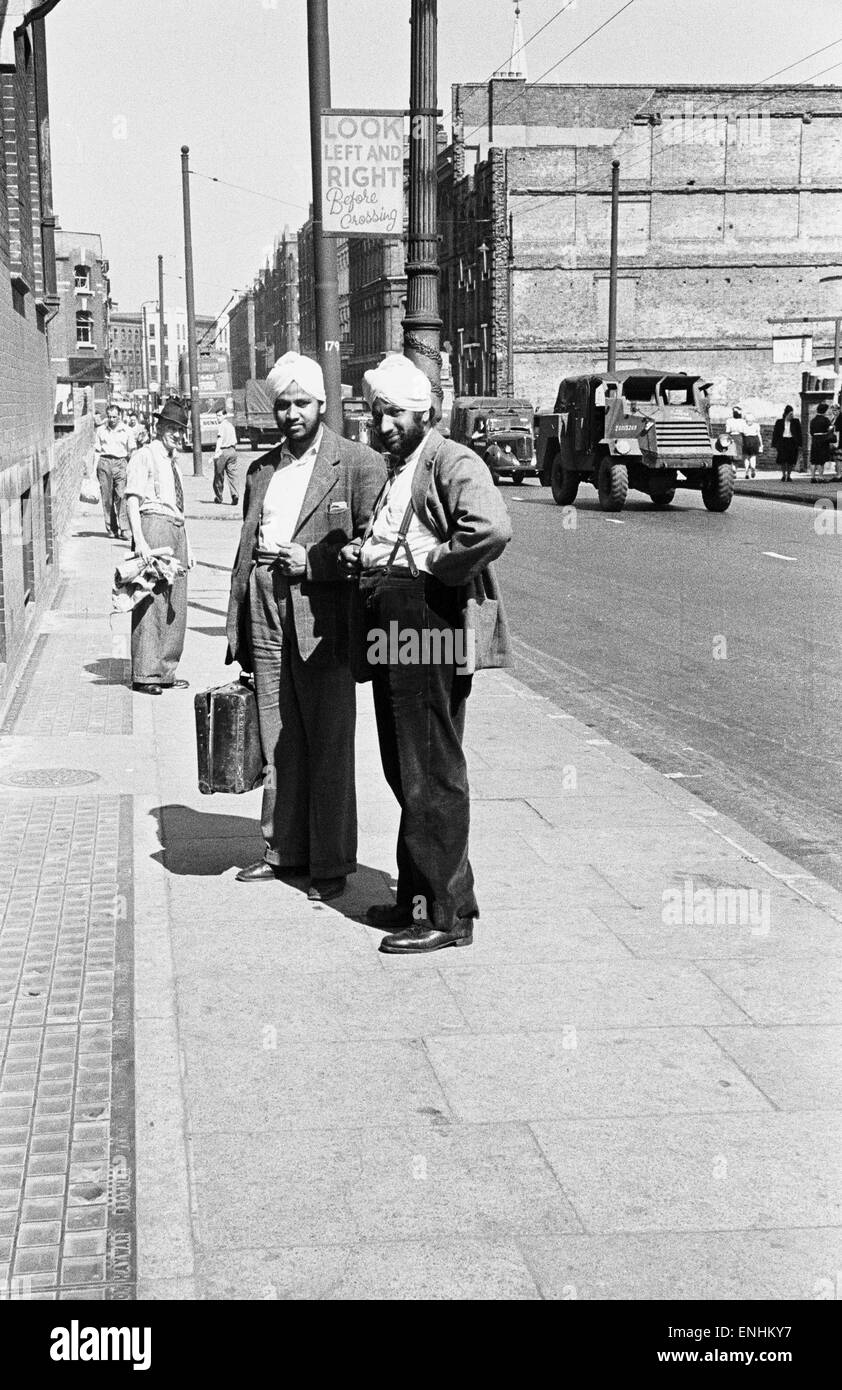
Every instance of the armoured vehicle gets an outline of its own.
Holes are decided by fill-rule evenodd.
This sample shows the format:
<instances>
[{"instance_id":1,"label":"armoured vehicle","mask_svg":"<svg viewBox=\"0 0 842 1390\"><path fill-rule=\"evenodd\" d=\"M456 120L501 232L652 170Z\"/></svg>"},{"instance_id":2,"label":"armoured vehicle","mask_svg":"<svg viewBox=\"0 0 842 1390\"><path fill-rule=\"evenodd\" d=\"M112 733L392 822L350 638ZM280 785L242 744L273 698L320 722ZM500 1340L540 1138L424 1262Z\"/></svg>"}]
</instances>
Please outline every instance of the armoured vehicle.
<instances>
[{"instance_id":1,"label":"armoured vehicle","mask_svg":"<svg viewBox=\"0 0 842 1390\"><path fill-rule=\"evenodd\" d=\"M454 402L450 423L450 435L453 440L471 448L483 458L496 482L506 475L519 484L525 476L536 476L538 472L533 435L533 407L527 400L508 397L459 397Z\"/></svg>"},{"instance_id":2,"label":"armoured vehicle","mask_svg":"<svg viewBox=\"0 0 842 1390\"><path fill-rule=\"evenodd\" d=\"M620 511L630 488L646 493L657 508L671 504L677 487L699 490L707 510L723 512L730 506L739 443L726 433L712 434L708 396L709 384L700 376L639 367L635 370L568 377L560 382L554 412L536 416L538 458L541 482L550 486L557 505L573 504L582 481L596 486L602 510Z\"/></svg>"}]
</instances>

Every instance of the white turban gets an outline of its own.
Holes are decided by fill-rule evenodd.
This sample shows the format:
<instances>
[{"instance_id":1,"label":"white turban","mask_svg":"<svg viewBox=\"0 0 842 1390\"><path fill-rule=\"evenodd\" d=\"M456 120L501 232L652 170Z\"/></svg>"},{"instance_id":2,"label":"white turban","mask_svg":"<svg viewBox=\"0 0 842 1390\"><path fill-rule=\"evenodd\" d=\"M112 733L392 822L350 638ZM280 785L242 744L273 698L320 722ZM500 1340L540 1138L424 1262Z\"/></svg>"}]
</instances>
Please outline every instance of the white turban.
<instances>
[{"instance_id":1,"label":"white turban","mask_svg":"<svg viewBox=\"0 0 842 1390\"><path fill-rule=\"evenodd\" d=\"M406 357L400 354L388 354L378 367L364 373L363 384L363 394L370 405L378 397L398 408L415 411L428 411L432 403L432 391L430 379Z\"/></svg>"},{"instance_id":2,"label":"white turban","mask_svg":"<svg viewBox=\"0 0 842 1390\"><path fill-rule=\"evenodd\" d=\"M290 351L279 358L267 377L266 388L273 406L276 400L292 382L296 382L303 391L324 403L326 399L326 395L323 374L320 365L312 358Z\"/></svg>"}]
</instances>

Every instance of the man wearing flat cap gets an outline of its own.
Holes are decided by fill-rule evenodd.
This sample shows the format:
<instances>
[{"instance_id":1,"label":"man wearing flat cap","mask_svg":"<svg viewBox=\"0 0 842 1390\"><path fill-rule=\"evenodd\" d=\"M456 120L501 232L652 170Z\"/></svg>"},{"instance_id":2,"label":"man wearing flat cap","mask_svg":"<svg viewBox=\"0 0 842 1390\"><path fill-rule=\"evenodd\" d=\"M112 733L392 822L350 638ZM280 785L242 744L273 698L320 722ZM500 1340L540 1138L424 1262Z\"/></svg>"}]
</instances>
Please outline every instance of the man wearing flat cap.
<instances>
[{"instance_id":1,"label":"man wearing flat cap","mask_svg":"<svg viewBox=\"0 0 842 1390\"><path fill-rule=\"evenodd\" d=\"M263 859L236 875L241 883L269 882L277 878L308 877L310 899L328 901L343 892L347 875L356 869L357 831L354 756L356 693L349 662L350 585L339 565L339 550L355 537L360 537L387 476L384 459L368 447L342 438L324 424L325 390L321 369L315 360L290 351L277 361L266 382L283 442L253 462L246 476L241 539L234 566L228 614L228 657L254 673L265 774L261 822L266 846Z\"/></svg>"},{"instance_id":2,"label":"man wearing flat cap","mask_svg":"<svg viewBox=\"0 0 842 1390\"><path fill-rule=\"evenodd\" d=\"M470 944L478 910L468 852L470 806L466 762L462 747L466 708L475 662L471 648L465 649L466 615L477 593L493 586L491 566L512 536L508 513L485 465L474 452L445 439L433 426L430 380L404 356L393 353L364 377L364 392L371 405L375 429L388 452L391 483L379 499L362 541L343 548L342 564L348 574L357 574L368 646L365 674L371 678L383 769L402 811L397 844L397 902L369 908L369 922L389 932L379 948L386 953L413 954ZM494 660L484 664L504 664L507 642L502 608L495 598ZM399 650L382 637L392 633L400 634Z\"/></svg>"},{"instance_id":3,"label":"man wearing flat cap","mask_svg":"<svg viewBox=\"0 0 842 1390\"><path fill-rule=\"evenodd\" d=\"M166 400L155 418L155 438L132 454L127 467L125 499L135 554L147 560L153 550L168 548L185 571L194 566L185 524L183 481L175 455L182 441L188 418L186 409L176 400ZM132 609L132 688L139 693L156 696L169 689L185 689L189 683L174 676L184 648L187 613L187 573L181 573L170 586L161 586Z\"/></svg>"}]
</instances>

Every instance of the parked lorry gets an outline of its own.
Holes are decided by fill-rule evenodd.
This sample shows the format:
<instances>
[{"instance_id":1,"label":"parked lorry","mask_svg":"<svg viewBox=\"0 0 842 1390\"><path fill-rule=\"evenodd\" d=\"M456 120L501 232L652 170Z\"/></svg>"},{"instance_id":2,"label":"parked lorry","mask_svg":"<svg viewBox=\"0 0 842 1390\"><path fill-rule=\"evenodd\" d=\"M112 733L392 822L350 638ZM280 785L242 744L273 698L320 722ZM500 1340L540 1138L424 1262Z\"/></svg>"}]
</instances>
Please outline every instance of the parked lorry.
<instances>
[{"instance_id":1,"label":"parked lorry","mask_svg":"<svg viewBox=\"0 0 842 1390\"><path fill-rule=\"evenodd\" d=\"M454 400L450 422L450 438L474 450L485 462L495 482L499 483L500 477L510 477L517 485L527 476L538 475L533 432L533 407L527 400L509 397L459 397Z\"/></svg>"},{"instance_id":2,"label":"parked lorry","mask_svg":"<svg viewBox=\"0 0 842 1390\"><path fill-rule=\"evenodd\" d=\"M699 490L706 509L723 513L731 503L739 442L724 432L712 433L708 395L709 385L701 376L642 367L631 371L595 373L562 379L553 412L536 415L537 453L541 482L551 487L554 500L560 506L573 504L582 481L595 486L602 510L620 511L630 488L646 493L657 508L670 505L678 487Z\"/></svg>"},{"instance_id":3,"label":"parked lorry","mask_svg":"<svg viewBox=\"0 0 842 1390\"><path fill-rule=\"evenodd\" d=\"M354 440L365 444L371 444L373 425L373 415L367 402L361 397L345 396L342 400L343 424L344 436L348 439Z\"/></svg>"},{"instance_id":4,"label":"parked lorry","mask_svg":"<svg viewBox=\"0 0 842 1390\"><path fill-rule=\"evenodd\" d=\"M271 401L266 389L265 381L257 379L249 379L245 384L244 401L245 425L251 450L258 450L281 439L282 435L277 423Z\"/></svg>"}]
</instances>

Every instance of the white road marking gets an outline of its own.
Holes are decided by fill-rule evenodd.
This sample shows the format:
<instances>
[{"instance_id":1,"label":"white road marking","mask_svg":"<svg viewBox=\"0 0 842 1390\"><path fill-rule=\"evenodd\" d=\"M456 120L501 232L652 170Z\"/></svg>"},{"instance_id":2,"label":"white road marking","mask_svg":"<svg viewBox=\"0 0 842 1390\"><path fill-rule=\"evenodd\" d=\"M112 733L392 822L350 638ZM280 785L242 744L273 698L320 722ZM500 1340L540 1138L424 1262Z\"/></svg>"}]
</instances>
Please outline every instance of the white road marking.
<instances>
[{"instance_id":1,"label":"white road marking","mask_svg":"<svg viewBox=\"0 0 842 1390\"><path fill-rule=\"evenodd\" d=\"M703 774L688 774L684 772L668 772L663 774L666 778L675 780L676 779L699 778L705 775Z\"/></svg>"},{"instance_id":2,"label":"white road marking","mask_svg":"<svg viewBox=\"0 0 842 1390\"><path fill-rule=\"evenodd\" d=\"M797 562L797 557L780 554L776 552L762 552L763 555L768 557L791 562Z\"/></svg>"}]
</instances>

